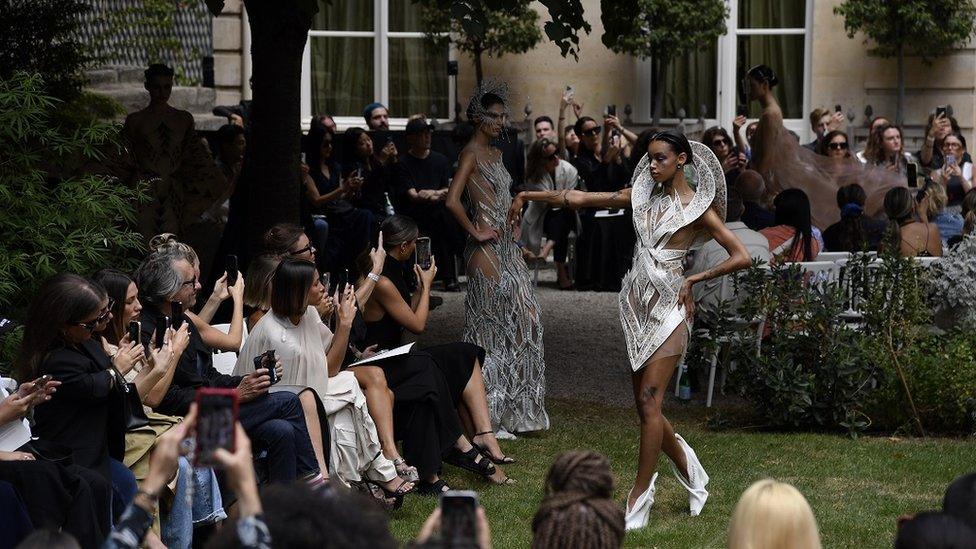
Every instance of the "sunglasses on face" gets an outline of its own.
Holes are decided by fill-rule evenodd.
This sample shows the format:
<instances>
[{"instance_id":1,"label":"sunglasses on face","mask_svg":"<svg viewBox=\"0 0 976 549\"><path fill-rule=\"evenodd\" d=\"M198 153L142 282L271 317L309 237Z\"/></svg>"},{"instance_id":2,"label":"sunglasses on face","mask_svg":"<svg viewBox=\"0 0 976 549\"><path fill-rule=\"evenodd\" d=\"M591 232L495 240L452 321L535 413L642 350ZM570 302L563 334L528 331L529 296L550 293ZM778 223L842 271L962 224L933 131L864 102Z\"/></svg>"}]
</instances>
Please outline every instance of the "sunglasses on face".
<instances>
[{"instance_id":1,"label":"sunglasses on face","mask_svg":"<svg viewBox=\"0 0 976 549\"><path fill-rule=\"evenodd\" d=\"M315 253L315 248L309 243L307 246L301 249L294 251L289 251L289 255L297 256L302 255L306 253Z\"/></svg>"},{"instance_id":2,"label":"sunglasses on face","mask_svg":"<svg viewBox=\"0 0 976 549\"><path fill-rule=\"evenodd\" d=\"M593 128L581 130L581 135L591 137L601 134L602 126L594 126Z\"/></svg>"},{"instance_id":3,"label":"sunglasses on face","mask_svg":"<svg viewBox=\"0 0 976 549\"><path fill-rule=\"evenodd\" d=\"M849 144L845 141L846 142L832 142L827 145L828 149L833 150L846 150L849 148Z\"/></svg>"},{"instance_id":4,"label":"sunglasses on face","mask_svg":"<svg viewBox=\"0 0 976 549\"><path fill-rule=\"evenodd\" d=\"M719 147L725 145L727 146L731 144L729 140L723 138L713 141L713 144L712 142L713 147Z\"/></svg>"},{"instance_id":5,"label":"sunglasses on face","mask_svg":"<svg viewBox=\"0 0 976 549\"><path fill-rule=\"evenodd\" d=\"M71 324L84 328L90 332L93 332L99 325L104 323L108 320L115 303L113 299L109 299L107 305L101 311L98 317L90 322L75 322Z\"/></svg>"}]
</instances>

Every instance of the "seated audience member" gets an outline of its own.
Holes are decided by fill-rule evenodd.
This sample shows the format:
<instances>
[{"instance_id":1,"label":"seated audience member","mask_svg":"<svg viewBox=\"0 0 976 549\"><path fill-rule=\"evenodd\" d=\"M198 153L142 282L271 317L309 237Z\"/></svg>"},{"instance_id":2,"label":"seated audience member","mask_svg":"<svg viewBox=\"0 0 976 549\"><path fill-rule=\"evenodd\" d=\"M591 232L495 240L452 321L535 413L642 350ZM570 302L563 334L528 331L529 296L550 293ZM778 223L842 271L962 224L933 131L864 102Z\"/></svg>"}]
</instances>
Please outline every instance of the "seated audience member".
<instances>
[{"instance_id":1,"label":"seated audience member","mask_svg":"<svg viewBox=\"0 0 976 549\"><path fill-rule=\"evenodd\" d=\"M918 204L910 189L903 187L896 187L889 190L884 197L884 208L889 221L886 234L879 247L879 251L890 251L895 254L905 257L928 256L942 257L942 241L938 227L927 219L927 202L928 198L926 190L920 191L922 204Z\"/></svg>"},{"instance_id":2,"label":"seated audience member","mask_svg":"<svg viewBox=\"0 0 976 549\"><path fill-rule=\"evenodd\" d=\"M838 130L827 132L820 140L818 149L814 151L823 156L836 159L851 159L853 158L847 136L845 132Z\"/></svg>"},{"instance_id":3,"label":"seated audience member","mask_svg":"<svg viewBox=\"0 0 976 549\"><path fill-rule=\"evenodd\" d=\"M947 206L946 190L941 184L931 183L924 187L925 198L924 203L926 210L925 217L938 227L943 243L943 250L947 245L948 239L962 235L964 220L961 214L952 212Z\"/></svg>"},{"instance_id":4,"label":"seated audience member","mask_svg":"<svg viewBox=\"0 0 976 549\"><path fill-rule=\"evenodd\" d=\"M811 221L811 213L809 200L805 192L800 189L786 189L778 194L774 200L775 215L774 220L775 225L759 232L766 237L769 244L769 249L775 261L779 262L804 261L814 261L821 249L821 245L814 236Z\"/></svg>"},{"instance_id":5,"label":"seated audience member","mask_svg":"<svg viewBox=\"0 0 976 549\"><path fill-rule=\"evenodd\" d=\"M976 189L968 191L964 199L962 205L962 211L961 215L964 221L962 232L960 235L948 239L948 246L955 246L966 236L972 235L976 234Z\"/></svg>"},{"instance_id":6,"label":"seated audience member","mask_svg":"<svg viewBox=\"0 0 976 549\"><path fill-rule=\"evenodd\" d=\"M338 134L338 128L333 116L326 114L319 114L312 117L310 127L329 130L334 134Z\"/></svg>"},{"instance_id":7,"label":"seated audience member","mask_svg":"<svg viewBox=\"0 0 976 549\"><path fill-rule=\"evenodd\" d=\"M931 173L931 179L944 187L948 206L959 206L965 194L973 188L973 165L971 161L967 161L966 143L964 138L959 134L948 134L941 142L940 150L942 151L941 167Z\"/></svg>"},{"instance_id":8,"label":"seated audience member","mask_svg":"<svg viewBox=\"0 0 976 549\"><path fill-rule=\"evenodd\" d=\"M917 514L912 518L900 524L895 538L894 549L976 549L976 529L954 516L944 513L931 511Z\"/></svg>"},{"instance_id":9,"label":"seated audience member","mask_svg":"<svg viewBox=\"0 0 976 549\"><path fill-rule=\"evenodd\" d=\"M188 348L182 353L171 383L155 411L170 415L186 415L199 387L236 388L240 399L239 418L260 451L267 450L269 475L271 482L289 482L299 478L318 485L327 473L319 468L309 435L301 402L295 394L286 392L269 393L270 376L264 368L246 376L221 375L213 366L212 349L204 343L199 331L191 321L188 325L190 340ZM138 269L135 276L143 309L140 315L143 343L148 343L165 318L172 316L172 302L181 302L185 310L191 309L200 288L192 264L180 253L170 250L152 254Z\"/></svg>"},{"instance_id":10,"label":"seated audience member","mask_svg":"<svg viewBox=\"0 0 976 549\"><path fill-rule=\"evenodd\" d=\"M398 154L395 146L391 140L379 150L375 150L372 139L360 128L352 128L346 131L344 142L347 148L344 155L345 162L349 165L343 165L343 174L362 180L352 190L349 199L355 207L372 213L373 218L370 230L373 235L378 226L391 212L396 193L394 185L394 168L398 159ZM421 117L417 123L410 121L408 127L412 124L427 125Z\"/></svg>"},{"instance_id":11,"label":"seated audience member","mask_svg":"<svg viewBox=\"0 0 976 549\"><path fill-rule=\"evenodd\" d=\"M762 175L753 170L743 170L736 180L734 186L742 199L744 208L741 220L750 230L758 231L773 226L775 222L775 215L762 204L766 191L765 185Z\"/></svg>"},{"instance_id":12,"label":"seated audience member","mask_svg":"<svg viewBox=\"0 0 976 549\"><path fill-rule=\"evenodd\" d=\"M801 493L792 485L769 479L765 479L754 483L743 493L734 508L728 531L728 549L820 549L821 543L817 522L810 505Z\"/></svg>"},{"instance_id":13,"label":"seated audience member","mask_svg":"<svg viewBox=\"0 0 976 549\"><path fill-rule=\"evenodd\" d=\"M864 157L869 165L876 166L901 174L906 174L907 164L915 161L911 153L905 151L902 130L900 126L889 124L881 124L872 130L873 140L869 140L870 147L865 149Z\"/></svg>"},{"instance_id":14,"label":"seated audience member","mask_svg":"<svg viewBox=\"0 0 976 549\"><path fill-rule=\"evenodd\" d=\"M547 139L553 142L558 140L557 134L552 119L548 116L542 115L534 119L533 126L536 140Z\"/></svg>"},{"instance_id":15,"label":"seated audience member","mask_svg":"<svg viewBox=\"0 0 976 549\"><path fill-rule=\"evenodd\" d=\"M389 131L389 113L387 108L381 103L375 102L364 107L363 116L369 130L378 130Z\"/></svg>"},{"instance_id":16,"label":"seated audience member","mask_svg":"<svg viewBox=\"0 0 976 549\"><path fill-rule=\"evenodd\" d=\"M819 108L812 110L809 116L810 127L816 138L811 142L802 146L813 152L820 152L823 139L827 134L837 130L843 125L844 117L843 113L839 112L832 113L826 109Z\"/></svg>"},{"instance_id":17,"label":"seated audience member","mask_svg":"<svg viewBox=\"0 0 976 549\"><path fill-rule=\"evenodd\" d=\"M95 471L112 484L113 512L117 515L130 502L136 491L135 477L124 464L126 417L122 417L123 395L120 378L113 370L111 360L92 335L110 321L112 304L102 287L74 274L58 274L46 281L29 308L17 367L18 377L24 383L48 374L61 383L49 402L34 411L34 433L43 443L60 445L68 449L72 463Z\"/></svg>"},{"instance_id":18,"label":"seated audience member","mask_svg":"<svg viewBox=\"0 0 976 549\"><path fill-rule=\"evenodd\" d=\"M878 145L877 141L878 137L874 131L883 125L890 125L891 123L888 119L882 116L876 116L870 122L868 135L864 149L858 151L855 155L856 159L863 164L867 164L868 162L866 155L869 150L875 150Z\"/></svg>"},{"instance_id":19,"label":"seated audience member","mask_svg":"<svg viewBox=\"0 0 976 549\"><path fill-rule=\"evenodd\" d=\"M322 264L331 266L340 271L351 267L357 254L368 244L375 217L371 211L354 206L353 201L356 195L363 187L365 173L361 168L338 165L333 152L335 136L327 130L310 131L306 144L306 158L310 170L304 177L306 196L313 214L312 218L314 243L321 252ZM361 129L356 132L350 131L346 136L347 142L358 149L365 149L368 155L372 155L372 140ZM269 250L273 253L285 253L281 250ZM291 227L301 232L300 226ZM324 219L314 213L324 215Z\"/></svg>"},{"instance_id":20,"label":"seated audience member","mask_svg":"<svg viewBox=\"0 0 976 549\"><path fill-rule=\"evenodd\" d=\"M972 528L976 528L976 473L971 473L957 478L948 486L943 499L943 513L950 515L965 523Z\"/></svg>"},{"instance_id":21,"label":"seated audience member","mask_svg":"<svg viewBox=\"0 0 976 549\"><path fill-rule=\"evenodd\" d=\"M614 478L608 459L601 454L587 450L573 450L560 454L552 464L546 477L544 497L532 521L533 538L532 547L539 549L569 549L585 547L591 549L613 549L621 547L625 533L624 514L613 498Z\"/></svg>"},{"instance_id":22,"label":"seated audience member","mask_svg":"<svg viewBox=\"0 0 976 549\"><path fill-rule=\"evenodd\" d=\"M714 126L704 131L702 138L702 142L712 150L721 164L725 175L727 186L731 187L734 183L745 166L746 162L746 157L744 153L734 150L733 142L727 131L723 128L719 126Z\"/></svg>"},{"instance_id":23,"label":"seated audience member","mask_svg":"<svg viewBox=\"0 0 976 549\"><path fill-rule=\"evenodd\" d=\"M252 331L254 326L270 309L271 287L274 272L281 260L280 256L273 254L262 254L251 260L245 278L245 286L244 299L247 329Z\"/></svg>"},{"instance_id":24,"label":"seated audience member","mask_svg":"<svg viewBox=\"0 0 976 549\"><path fill-rule=\"evenodd\" d=\"M858 252L876 249L884 233L885 227L884 223L864 216L864 207L866 200L866 194L862 186L858 184L851 184L841 187L837 192L836 197L841 219L823 231L823 237L826 250L833 252Z\"/></svg>"},{"instance_id":25,"label":"seated audience member","mask_svg":"<svg viewBox=\"0 0 976 549\"><path fill-rule=\"evenodd\" d=\"M335 476L345 483L360 483L363 477L381 486L390 497L399 497L413 490L413 484L398 477L394 463L381 454L381 445L364 396L354 375L350 372L339 372L348 347L348 335L356 309L354 292L351 285L339 290L340 299L336 306L338 314L335 334L323 323L316 308L327 292L313 263L301 258L286 258L279 264L272 279L271 310L254 326L240 354L234 373L240 376L255 370L254 358L269 350L274 350L284 365L280 382L275 386L276 391L296 393L303 402L313 445L321 467L326 465L322 439L319 435L318 410L322 406L332 433L330 454Z\"/></svg>"},{"instance_id":26,"label":"seated audience member","mask_svg":"<svg viewBox=\"0 0 976 549\"><path fill-rule=\"evenodd\" d=\"M570 233L575 231L579 236L581 228L578 214L573 209L552 207L540 202L531 202L522 218L521 237L525 250L531 254L531 258L545 259L548 255L549 250L553 250L557 276L557 284L560 289L572 289L572 282L566 262L567 258ZM526 190L545 191L560 191L577 189L579 185L579 176L575 168L568 162L559 158L556 143L544 138L533 143L529 150L526 171ZM549 241L545 247L540 246L544 233Z\"/></svg>"},{"instance_id":27,"label":"seated audience member","mask_svg":"<svg viewBox=\"0 0 976 549\"><path fill-rule=\"evenodd\" d=\"M450 162L445 156L430 149L432 130L422 119L408 123L406 130L408 150L401 158L397 166L396 186L401 190L402 212L416 220L423 235L431 238L432 254L439 258L442 266L440 278L448 291L459 291L455 259L462 260L465 243L465 235L445 205L450 179Z\"/></svg>"},{"instance_id":28,"label":"seated audience member","mask_svg":"<svg viewBox=\"0 0 976 549\"><path fill-rule=\"evenodd\" d=\"M933 113L928 116L925 131L925 138L921 149L918 153L919 164L926 170L940 169L943 165L944 155L941 149L942 139L951 134L962 134L956 118L946 115L937 116ZM962 156L962 162L972 162L972 158L965 152Z\"/></svg>"},{"instance_id":29,"label":"seated audience member","mask_svg":"<svg viewBox=\"0 0 976 549\"><path fill-rule=\"evenodd\" d=\"M481 368L485 350L472 344L451 343L420 349L416 347L401 358L384 360L376 365L382 368L395 395L394 416L398 438L403 439L406 459L419 470L422 493L435 494L449 488L439 476L441 457L449 463L481 475L494 483L508 484L509 480L497 465L514 463L514 459L503 454L492 430ZM417 335L425 331L429 310L430 286L436 271L436 262L427 271L407 262L414 252L419 232L415 223L405 216L393 216L384 223L382 233L387 254L373 294L363 308L366 330L361 340L353 343L354 347L365 348L369 346L390 349L401 345L405 329ZM376 258L362 255L359 271L374 274ZM361 286L373 279L367 276L357 281ZM438 426L435 432L430 428L431 423ZM414 296L414 282L418 287Z\"/></svg>"},{"instance_id":30,"label":"seated audience member","mask_svg":"<svg viewBox=\"0 0 976 549\"><path fill-rule=\"evenodd\" d=\"M740 196L734 190L728 193L725 226L742 241L753 260L759 260L768 264L772 257L769 250L767 239L761 234L748 228L740 220L744 207ZM745 297L744 292L736 293L733 284L727 281L725 291L721 292L722 276L696 285L694 289L696 305L706 310L714 311L720 300L730 302L734 312ZM686 275L703 272L714 267L728 259L729 253L714 240L710 240L694 254L694 261Z\"/></svg>"}]
</instances>

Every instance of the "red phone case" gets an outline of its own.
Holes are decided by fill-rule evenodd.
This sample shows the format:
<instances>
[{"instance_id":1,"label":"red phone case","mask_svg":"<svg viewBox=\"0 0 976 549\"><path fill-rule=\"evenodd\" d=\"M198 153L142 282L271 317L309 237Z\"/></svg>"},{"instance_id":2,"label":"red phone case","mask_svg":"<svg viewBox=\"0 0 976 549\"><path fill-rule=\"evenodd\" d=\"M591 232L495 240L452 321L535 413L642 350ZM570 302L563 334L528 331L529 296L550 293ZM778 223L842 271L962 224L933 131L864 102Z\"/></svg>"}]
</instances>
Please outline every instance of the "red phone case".
<instances>
[{"instance_id":1,"label":"red phone case","mask_svg":"<svg viewBox=\"0 0 976 549\"><path fill-rule=\"evenodd\" d=\"M194 457L194 464L200 466L212 466L216 465L210 457L210 453L217 448L200 448L200 435L201 425L208 425L204 416L209 413L210 407L204 401L214 397L228 400L232 411L232 420L230 424L229 445L222 446L230 452L234 452L236 447L236 425L238 420L239 402L239 395L236 389L203 387L197 390L195 400L197 404L198 414L196 431L197 445Z\"/></svg>"}]
</instances>

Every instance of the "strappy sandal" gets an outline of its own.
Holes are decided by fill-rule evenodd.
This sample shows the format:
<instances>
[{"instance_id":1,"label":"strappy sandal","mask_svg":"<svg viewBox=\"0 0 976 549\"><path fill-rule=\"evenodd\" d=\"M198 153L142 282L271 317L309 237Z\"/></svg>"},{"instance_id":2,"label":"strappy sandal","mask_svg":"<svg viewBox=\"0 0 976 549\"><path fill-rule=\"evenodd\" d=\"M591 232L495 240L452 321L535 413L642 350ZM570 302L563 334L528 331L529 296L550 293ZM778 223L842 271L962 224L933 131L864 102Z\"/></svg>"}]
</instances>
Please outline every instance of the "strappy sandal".
<instances>
[{"instance_id":1,"label":"strappy sandal","mask_svg":"<svg viewBox=\"0 0 976 549\"><path fill-rule=\"evenodd\" d=\"M476 447L472 446L468 451L464 452L454 448L452 452L444 458L445 462L452 465L471 472L488 479L495 473L496 469L489 459L484 459L478 460L480 453Z\"/></svg>"},{"instance_id":2,"label":"strappy sandal","mask_svg":"<svg viewBox=\"0 0 976 549\"><path fill-rule=\"evenodd\" d=\"M369 497L388 512L397 510L402 506L403 498L388 496L382 488L382 487L369 480L362 480L360 481L350 481L349 484L358 491Z\"/></svg>"},{"instance_id":3,"label":"strappy sandal","mask_svg":"<svg viewBox=\"0 0 976 549\"><path fill-rule=\"evenodd\" d=\"M481 455L489 460L494 464L499 465L507 465L516 463L515 459L503 454L501 458L497 458L493 457L486 446L482 446L473 441L475 437L490 434L494 434L492 430L475 434L471 441L472 446L478 450Z\"/></svg>"},{"instance_id":4,"label":"strappy sandal","mask_svg":"<svg viewBox=\"0 0 976 549\"><path fill-rule=\"evenodd\" d=\"M449 491L450 489L449 485L442 479L438 479L437 481L432 483L425 481L421 481L416 487L417 493L422 496L438 496L443 492Z\"/></svg>"},{"instance_id":5,"label":"strappy sandal","mask_svg":"<svg viewBox=\"0 0 976 549\"><path fill-rule=\"evenodd\" d=\"M391 491L386 488L379 482L370 480L369 482L377 486L382 490L386 497L397 498L401 498L406 495L415 491L416 487L415 483L409 488L404 488L408 484L412 484L411 482L400 478L401 482L397 486L395 490Z\"/></svg>"},{"instance_id":6,"label":"strappy sandal","mask_svg":"<svg viewBox=\"0 0 976 549\"><path fill-rule=\"evenodd\" d=\"M420 479L417 468L413 466L408 465L402 457L394 460L393 461L397 474L402 478L409 482L418 483Z\"/></svg>"}]
</instances>

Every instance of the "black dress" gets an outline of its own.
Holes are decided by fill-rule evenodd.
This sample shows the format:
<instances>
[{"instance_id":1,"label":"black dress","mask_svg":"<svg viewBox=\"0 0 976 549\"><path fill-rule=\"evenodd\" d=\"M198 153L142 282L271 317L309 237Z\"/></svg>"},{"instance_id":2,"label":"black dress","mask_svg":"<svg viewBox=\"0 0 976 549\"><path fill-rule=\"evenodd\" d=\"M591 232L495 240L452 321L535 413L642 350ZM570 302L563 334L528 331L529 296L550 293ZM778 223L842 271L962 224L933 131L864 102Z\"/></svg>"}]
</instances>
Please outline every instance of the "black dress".
<instances>
[{"instance_id":1,"label":"black dress","mask_svg":"<svg viewBox=\"0 0 976 549\"><path fill-rule=\"evenodd\" d=\"M388 386L395 395L393 415L395 437L403 442L403 453L406 461L417 468L422 479L439 473L442 456L451 450L463 432L457 412L463 391L471 376L476 361L484 360L484 351L479 346L463 343L454 343L419 350L415 348L408 354L375 364L384 370ZM375 344L386 350L400 345L403 328L387 315L377 321L365 323L365 331L356 342L361 349ZM388 256L383 274L392 281L409 304L409 287L403 274L403 264Z\"/></svg>"}]
</instances>

